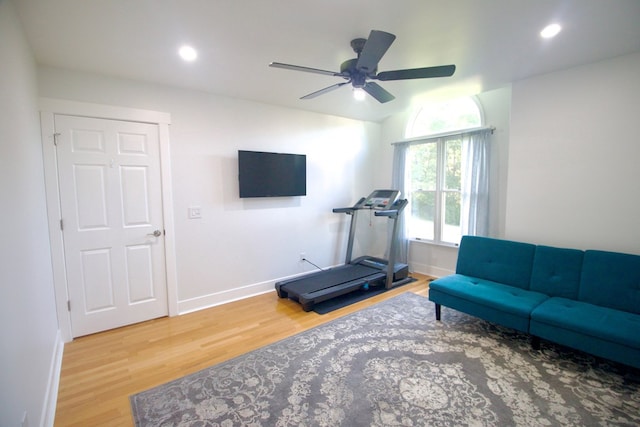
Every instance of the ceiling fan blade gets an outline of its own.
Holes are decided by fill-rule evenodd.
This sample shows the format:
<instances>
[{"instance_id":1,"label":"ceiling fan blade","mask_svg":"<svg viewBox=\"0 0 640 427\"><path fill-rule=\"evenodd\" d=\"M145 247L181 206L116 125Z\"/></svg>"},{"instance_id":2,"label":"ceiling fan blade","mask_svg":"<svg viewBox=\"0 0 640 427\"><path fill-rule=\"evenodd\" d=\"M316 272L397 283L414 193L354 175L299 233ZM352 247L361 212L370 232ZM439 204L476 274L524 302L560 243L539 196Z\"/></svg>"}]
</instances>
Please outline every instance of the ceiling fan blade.
<instances>
[{"instance_id":1,"label":"ceiling fan blade","mask_svg":"<svg viewBox=\"0 0 640 427\"><path fill-rule=\"evenodd\" d=\"M366 73L374 73L377 67L378 63L384 55L395 39L395 35L385 32L376 30L372 30L365 44L356 64L356 69L360 70Z\"/></svg>"},{"instance_id":2,"label":"ceiling fan blade","mask_svg":"<svg viewBox=\"0 0 640 427\"><path fill-rule=\"evenodd\" d=\"M341 83L335 84L333 85L317 91L313 92L302 97L299 99L311 99L334 90L337 89L342 86L351 83L349 82L343 82Z\"/></svg>"},{"instance_id":3,"label":"ceiling fan blade","mask_svg":"<svg viewBox=\"0 0 640 427\"><path fill-rule=\"evenodd\" d=\"M363 89L366 92L374 98L381 103L385 103L393 100L395 97L375 82L367 82Z\"/></svg>"},{"instance_id":4,"label":"ceiling fan blade","mask_svg":"<svg viewBox=\"0 0 640 427\"><path fill-rule=\"evenodd\" d=\"M454 74L456 67L455 65L446 65L444 66L426 67L413 69L395 70L378 73L377 75L372 77L378 80L383 81L398 80L427 78L448 77Z\"/></svg>"},{"instance_id":5,"label":"ceiling fan blade","mask_svg":"<svg viewBox=\"0 0 640 427\"><path fill-rule=\"evenodd\" d=\"M308 72L318 74L343 77L341 73L319 69L282 63L276 62L272 62L268 65L271 67L291 70L298 71Z\"/></svg>"}]
</instances>

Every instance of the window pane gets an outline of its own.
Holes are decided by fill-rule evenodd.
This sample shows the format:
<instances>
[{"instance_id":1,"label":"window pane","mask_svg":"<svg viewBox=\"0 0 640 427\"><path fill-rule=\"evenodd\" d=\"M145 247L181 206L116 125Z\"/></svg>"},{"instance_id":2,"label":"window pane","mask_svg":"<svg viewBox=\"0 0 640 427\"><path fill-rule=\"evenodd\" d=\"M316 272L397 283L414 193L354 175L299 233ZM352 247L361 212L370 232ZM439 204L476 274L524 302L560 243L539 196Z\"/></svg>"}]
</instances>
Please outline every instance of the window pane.
<instances>
[{"instance_id":1,"label":"window pane","mask_svg":"<svg viewBox=\"0 0 640 427\"><path fill-rule=\"evenodd\" d=\"M427 144L422 144L410 147L409 152L410 161L409 164L411 191L421 190L436 190L437 174L437 143L429 143Z\"/></svg>"},{"instance_id":2,"label":"window pane","mask_svg":"<svg viewBox=\"0 0 640 427\"><path fill-rule=\"evenodd\" d=\"M457 192L444 192L444 204L443 208L444 214L444 224L442 232L442 241L449 243L459 243L461 238L460 214L461 212L461 193L456 191Z\"/></svg>"},{"instance_id":3,"label":"window pane","mask_svg":"<svg viewBox=\"0 0 640 427\"><path fill-rule=\"evenodd\" d=\"M418 190L411 192L410 197L411 215L408 222L409 232L411 236L416 237L433 240L435 236L434 231L434 227L436 191L426 191Z\"/></svg>"},{"instance_id":4,"label":"window pane","mask_svg":"<svg viewBox=\"0 0 640 427\"><path fill-rule=\"evenodd\" d=\"M445 157L446 172L444 190L461 190L461 150L462 144L461 140L446 141Z\"/></svg>"}]
</instances>

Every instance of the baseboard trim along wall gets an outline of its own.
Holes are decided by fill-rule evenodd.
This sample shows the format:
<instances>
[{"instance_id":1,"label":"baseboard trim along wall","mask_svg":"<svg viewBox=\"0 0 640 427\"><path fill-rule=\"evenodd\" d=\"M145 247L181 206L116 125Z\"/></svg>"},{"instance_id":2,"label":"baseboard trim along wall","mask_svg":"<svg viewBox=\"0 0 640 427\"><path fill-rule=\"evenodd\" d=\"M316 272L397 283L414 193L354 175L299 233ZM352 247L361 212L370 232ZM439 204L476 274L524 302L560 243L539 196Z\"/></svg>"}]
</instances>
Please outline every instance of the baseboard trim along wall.
<instances>
[{"instance_id":1,"label":"baseboard trim along wall","mask_svg":"<svg viewBox=\"0 0 640 427\"><path fill-rule=\"evenodd\" d=\"M52 355L48 381L41 416L41 426L48 427L53 427L54 425L55 416L58 393L61 371L64 348L64 340L63 342L61 331L58 329L55 339L55 343Z\"/></svg>"},{"instance_id":2,"label":"baseboard trim along wall","mask_svg":"<svg viewBox=\"0 0 640 427\"><path fill-rule=\"evenodd\" d=\"M271 291L275 291L275 285L276 281L269 281L261 283L255 284L242 287L214 293L186 300L178 301L178 314L181 315L209 308L231 302L266 293Z\"/></svg>"},{"instance_id":3,"label":"baseboard trim along wall","mask_svg":"<svg viewBox=\"0 0 640 427\"><path fill-rule=\"evenodd\" d=\"M442 277L456 273L453 271L426 264L411 262L410 265L410 271L413 272L427 275L437 277Z\"/></svg>"}]
</instances>

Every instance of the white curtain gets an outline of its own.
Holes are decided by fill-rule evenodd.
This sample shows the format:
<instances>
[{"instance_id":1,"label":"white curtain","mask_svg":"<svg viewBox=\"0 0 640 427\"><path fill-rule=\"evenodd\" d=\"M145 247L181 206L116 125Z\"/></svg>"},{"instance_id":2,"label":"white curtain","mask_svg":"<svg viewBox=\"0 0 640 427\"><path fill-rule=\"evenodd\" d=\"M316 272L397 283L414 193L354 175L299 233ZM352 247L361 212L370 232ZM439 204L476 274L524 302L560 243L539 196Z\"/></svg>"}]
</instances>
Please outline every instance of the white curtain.
<instances>
[{"instance_id":1,"label":"white curtain","mask_svg":"<svg viewBox=\"0 0 640 427\"><path fill-rule=\"evenodd\" d=\"M491 129L484 129L480 131L462 135L462 147L463 152L462 171L461 230L463 235L489 236L489 158Z\"/></svg>"},{"instance_id":2,"label":"white curtain","mask_svg":"<svg viewBox=\"0 0 640 427\"><path fill-rule=\"evenodd\" d=\"M394 151L392 175L392 188L401 191L400 198L408 198L405 188L405 165L406 153L410 143L398 143L394 145ZM395 261L401 263L408 263L408 240L406 236L406 224L405 217L408 213L406 211L398 217L397 232L394 242L395 252Z\"/></svg>"}]
</instances>

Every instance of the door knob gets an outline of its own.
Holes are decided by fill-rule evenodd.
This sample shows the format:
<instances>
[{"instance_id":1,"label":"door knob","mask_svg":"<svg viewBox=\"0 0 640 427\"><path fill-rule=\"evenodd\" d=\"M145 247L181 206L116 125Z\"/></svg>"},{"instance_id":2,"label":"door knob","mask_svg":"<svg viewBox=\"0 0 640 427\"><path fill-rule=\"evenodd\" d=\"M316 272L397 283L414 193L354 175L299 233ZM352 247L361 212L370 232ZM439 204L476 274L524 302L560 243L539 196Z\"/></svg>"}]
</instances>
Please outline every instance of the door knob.
<instances>
[{"instance_id":1,"label":"door knob","mask_svg":"<svg viewBox=\"0 0 640 427\"><path fill-rule=\"evenodd\" d=\"M152 233L147 234L147 236L149 236L160 237L162 233L160 230L156 230Z\"/></svg>"}]
</instances>

